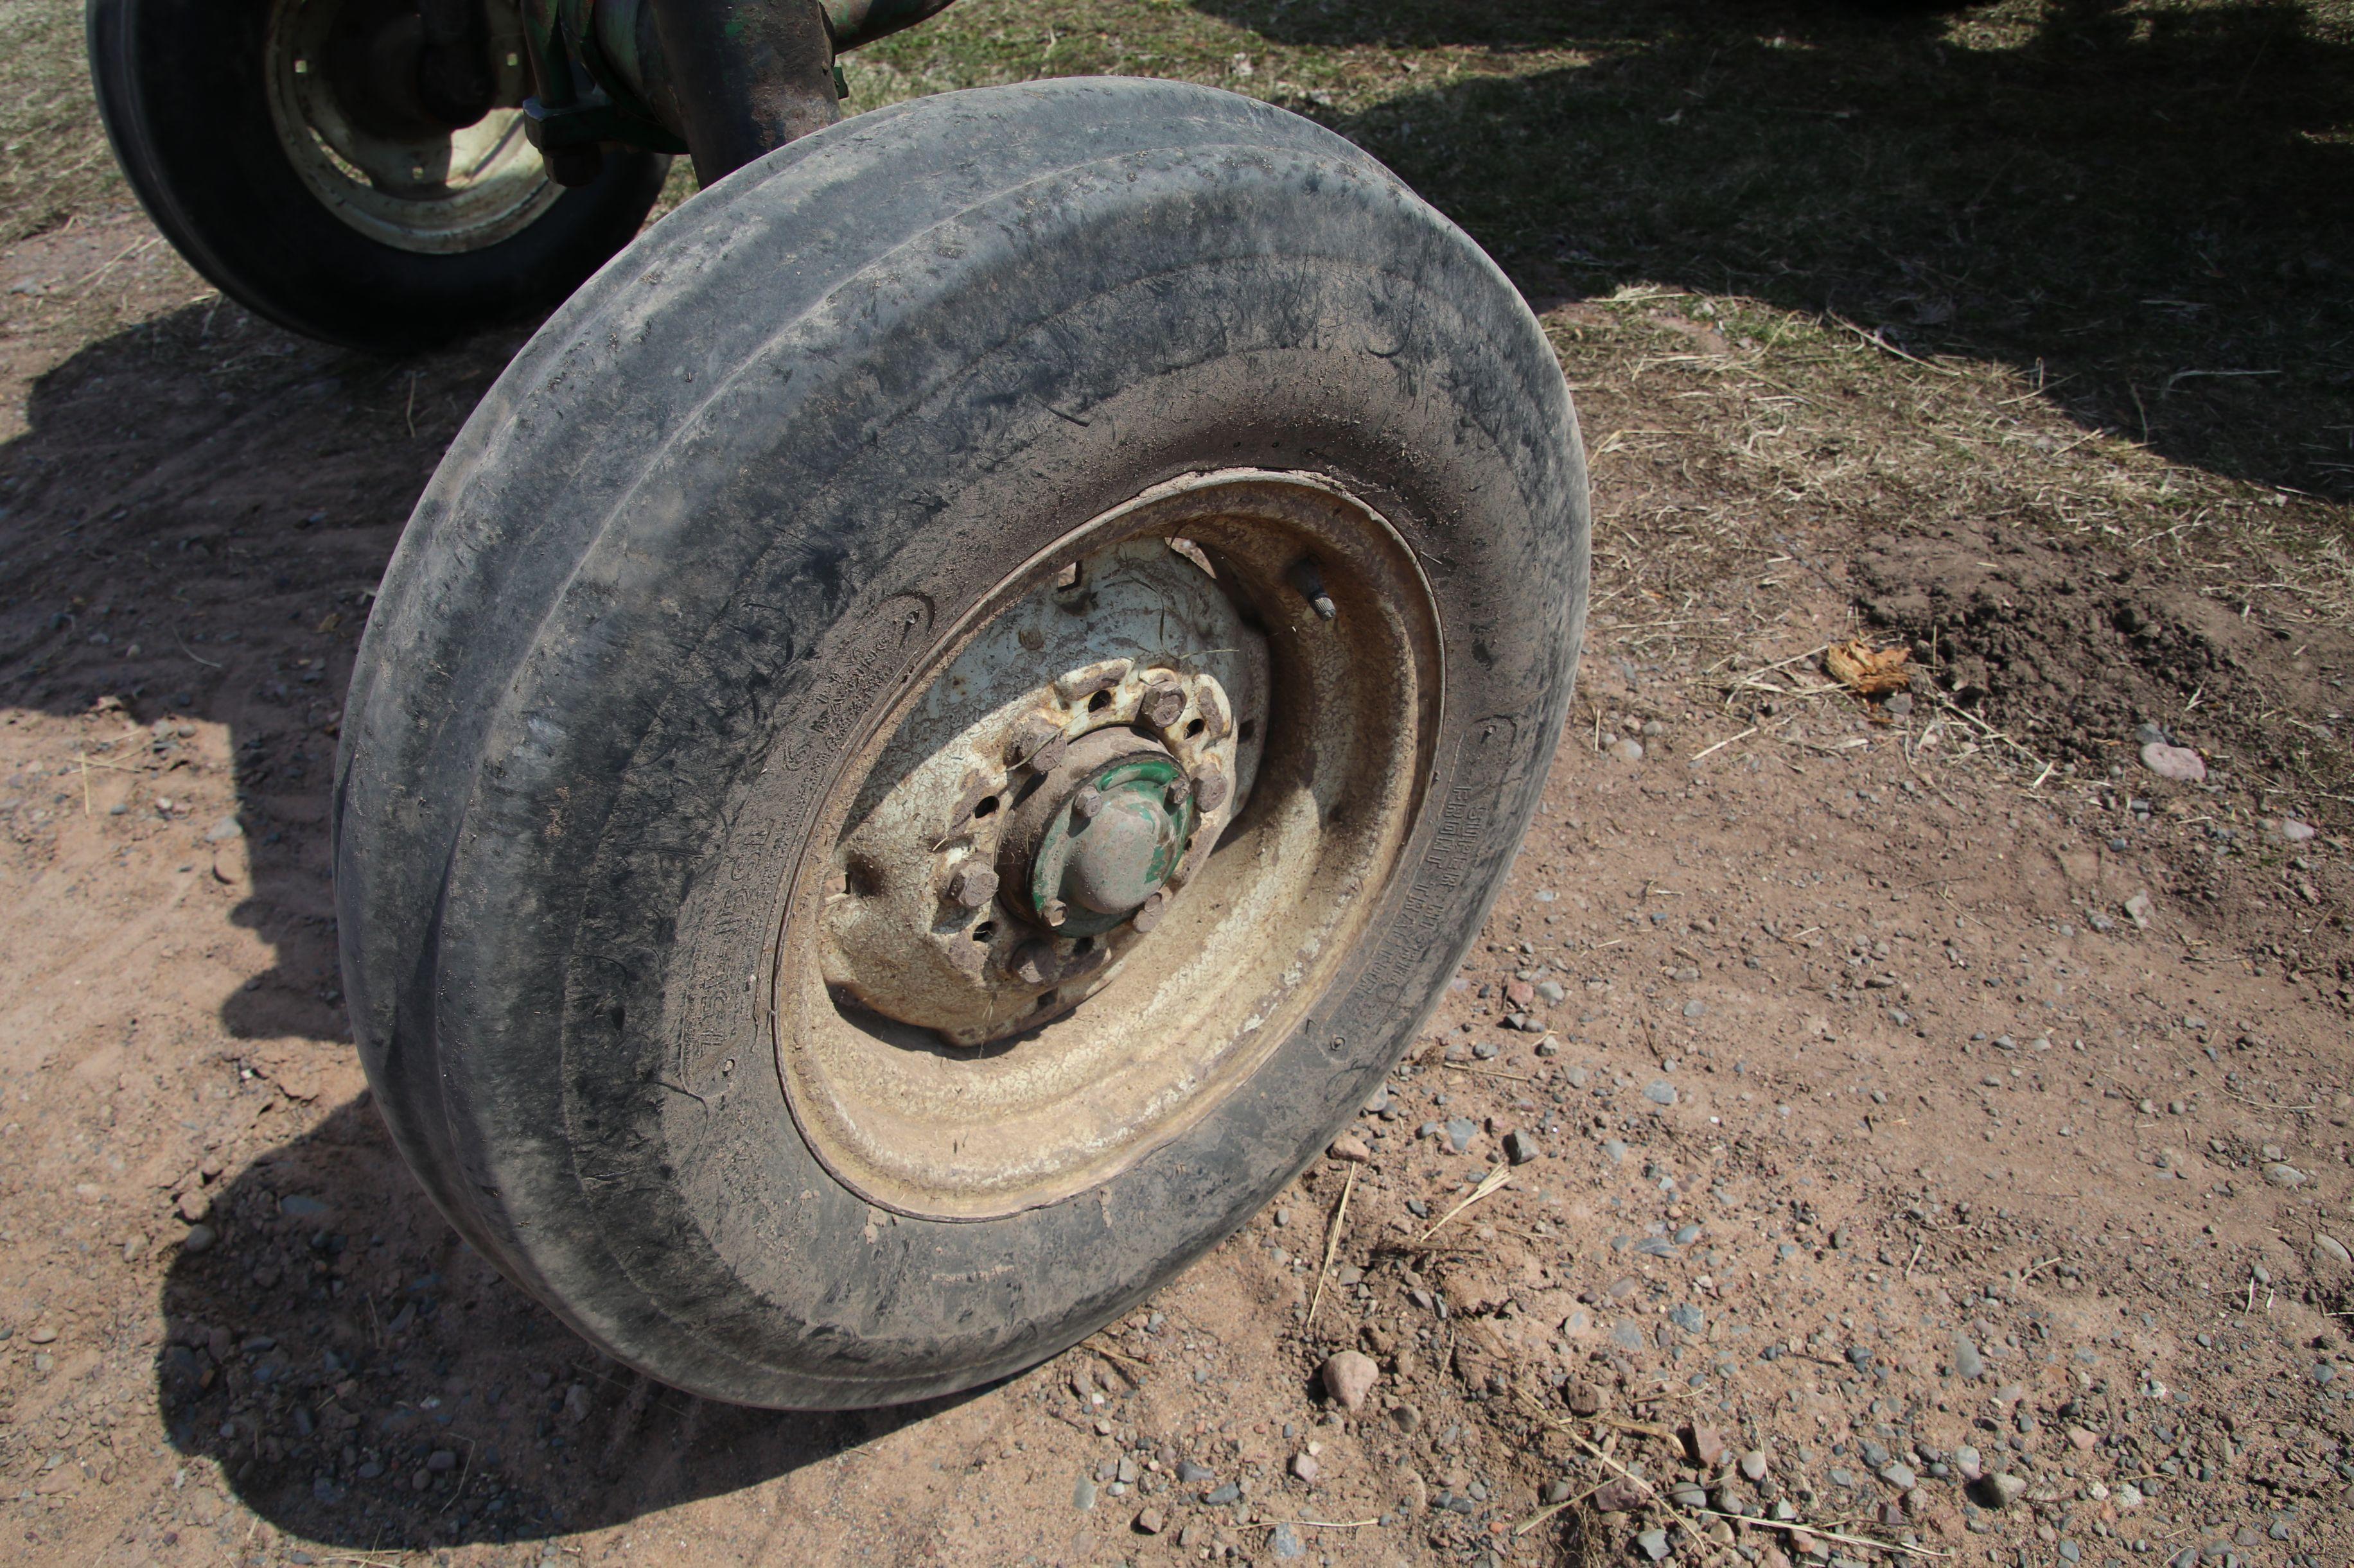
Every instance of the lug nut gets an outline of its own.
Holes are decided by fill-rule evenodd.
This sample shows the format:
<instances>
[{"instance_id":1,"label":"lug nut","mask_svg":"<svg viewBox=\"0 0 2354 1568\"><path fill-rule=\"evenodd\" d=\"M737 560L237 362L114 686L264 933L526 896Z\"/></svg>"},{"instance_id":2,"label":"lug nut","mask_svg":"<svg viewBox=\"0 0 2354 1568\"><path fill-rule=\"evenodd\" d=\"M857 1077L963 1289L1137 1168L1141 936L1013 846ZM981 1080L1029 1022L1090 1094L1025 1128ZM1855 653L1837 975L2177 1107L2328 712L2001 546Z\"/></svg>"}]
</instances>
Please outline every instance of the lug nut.
<instances>
[{"instance_id":1,"label":"lug nut","mask_svg":"<svg viewBox=\"0 0 2354 1568\"><path fill-rule=\"evenodd\" d=\"M1140 709L1140 715L1146 723L1165 730L1174 726L1182 715L1187 700L1183 687L1171 681L1161 681L1148 686Z\"/></svg>"},{"instance_id":2,"label":"lug nut","mask_svg":"<svg viewBox=\"0 0 2354 1568\"><path fill-rule=\"evenodd\" d=\"M1226 801L1229 792L1228 783L1222 772L1206 768L1193 779L1193 795L1204 811L1215 811Z\"/></svg>"},{"instance_id":3,"label":"lug nut","mask_svg":"<svg viewBox=\"0 0 2354 1568\"><path fill-rule=\"evenodd\" d=\"M1072 810L1076 817L1082 821L1092 820L1106 803L1104 792L1091 785L1077 790L1072 800Z\"/></svg>"},{"instance_id":4,"label":"lug nut","mask_svg":"<svg viewBox=\"0 0 2354 1568\"><path fill-rule=\"evenodd\" d=\"M1060 762L1066 745L1061 724L1051 715L1034 712L1020 721L1009 738L1006 748L1007 761L1019 765L1025 764L1040 772L1048 771Z\"/></svg>"},{"instance_id":5,"label":"lug nut","mask_svg":"<svg viewBox=\"0 0 2354 1568\"><path fill-rule=\"evenodd\" d=\"M1063 900L1049 898L1040 906L1039 913L1045 924L1051 927L1063 926L1066 918L1068 912L1066 904Z\"/></svg>"},{"instance_id":6,"label":"lug nut","mask_svg":"<svg viewBox=\"0 0 2354 1568\"><path fill-rule=\"evenodd\" d=\"M1224 739L1232 728L1231 716L1221 695L1213 684L1206 684L1197 696L1198 704L1206 738L1213 742Z\"/></svg>"},{"instance_id":7,"label":"lug nut","mask_svg":"<svg viewBox=\"0 0 2354 1568\"><path fill-rule=\"evenodd\" d=\"M1025 983L1034 985L1046 983L1055 972L1055 955L1050 945L1044 941L1032 940L1022 945L1013 955L1011 969L1013 975Z\"/></svg>"},{"instance_id":8,"label":"lug nut","mask_svg":"<svg viewBox=\"0 0 2354 1568\"><path fill-rule=\"evenodd\" d=\"M996 895L999 885L998 873L985 865L969 863L959 867L951 875L948 884L948 895L952 902L968 910L977 910L988 905Z\"/></svg>"},{"instance_id":9,"label":"lug nut","mask_svg":"<svg viewBox=\"0 0 2354 1568\"><path fill-rule=\"evenodd\" d=\"M1130 919L1130 924L1140 933L1150 932L1160 921L1167 906L1166 895L1156 891L1136 910Z\"/></svg>"}]
</instances>

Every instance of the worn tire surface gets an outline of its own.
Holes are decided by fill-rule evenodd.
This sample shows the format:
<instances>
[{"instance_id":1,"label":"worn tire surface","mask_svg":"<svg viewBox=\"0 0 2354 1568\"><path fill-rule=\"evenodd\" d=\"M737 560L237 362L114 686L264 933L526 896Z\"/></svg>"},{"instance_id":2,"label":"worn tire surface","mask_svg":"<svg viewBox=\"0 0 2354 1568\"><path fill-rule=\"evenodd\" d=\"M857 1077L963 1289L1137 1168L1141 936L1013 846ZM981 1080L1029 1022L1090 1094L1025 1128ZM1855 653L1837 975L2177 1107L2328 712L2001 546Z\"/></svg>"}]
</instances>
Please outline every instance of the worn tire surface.
<instances>
[{"instance_id":1,"label":"worn tire surface","mask_svg":"<svg viewBox=\"0 0 2354 1568\"><path fill-rule=\"evenodd\" d=\"M339 221L300 179L277 137L264 79L269 0L89 0L85 24L93 85L112 149L143 208L186 261L228 296L256 313L298 334L372 352L402 353L433 345L492 323L554 306L633 237L661 191L669 159L640 151L610 154L596 181L566 193L526 228L500 242L458 254L418 254L381 243Z\"/></svg>"},{"instance_id":2,"label":"worn tire surface","mask_svg":"<svg viewBox=\"0 0 2354 1568\"><path fill-rule=\"evenodd\" d=\"M1474 244L1348 142L1278 109L1210 90L1140 79L1070 79L936 97L852 118L729 176L666 219L556 314L479 407L425 494L385 580L349 693L336 800L337 891L347 992L366 1067L398 1144L469 1240L599 1345L665 1382L729 1401L800 1407L871 1405L950 1392L1013 1372L1088 1334L1243 1223L1349 1119L1410 1040L1479 927L1534 805L1569 703L1587 585L1585 475L1566 387L1538 323ZM996 1220L881 1224L811 1155L794 1130L750 995L822 781L949 625L1018 563L1150 485L1192 471L1247 465L1323 473L1382 510L1423 559L1444 622L1445 715L1426 806L1361 948L1302 1026L1193 1130L1080 1197Z\"/></svg>"}]
</instances>

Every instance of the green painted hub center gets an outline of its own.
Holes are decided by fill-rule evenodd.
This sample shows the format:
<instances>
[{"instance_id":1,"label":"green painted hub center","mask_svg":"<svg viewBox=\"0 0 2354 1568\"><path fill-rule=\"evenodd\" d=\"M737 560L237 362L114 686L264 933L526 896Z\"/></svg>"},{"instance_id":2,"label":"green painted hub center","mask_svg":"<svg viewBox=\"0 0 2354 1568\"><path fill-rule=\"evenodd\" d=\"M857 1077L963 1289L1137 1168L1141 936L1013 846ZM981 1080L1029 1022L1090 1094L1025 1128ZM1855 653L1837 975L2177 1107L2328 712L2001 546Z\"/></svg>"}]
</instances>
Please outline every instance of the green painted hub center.
<instances>
[{"instance_id":1,"label":"green painted hub center","mask_svg":"<svg viewBox=\"0 0 2354 1568\"><path fill-rule=\"evenodd\" d=\"M1182 858L1199 818L1187 778L1173 759L1159 757L1125 758L1087 779L1055 814L1032 863L1029 890L1034 905L1042 909L1059 902L1066 911L1057 933L1074 937L1100 934L1122 923L1162 886Z\"/></svg>"}]
</instances>

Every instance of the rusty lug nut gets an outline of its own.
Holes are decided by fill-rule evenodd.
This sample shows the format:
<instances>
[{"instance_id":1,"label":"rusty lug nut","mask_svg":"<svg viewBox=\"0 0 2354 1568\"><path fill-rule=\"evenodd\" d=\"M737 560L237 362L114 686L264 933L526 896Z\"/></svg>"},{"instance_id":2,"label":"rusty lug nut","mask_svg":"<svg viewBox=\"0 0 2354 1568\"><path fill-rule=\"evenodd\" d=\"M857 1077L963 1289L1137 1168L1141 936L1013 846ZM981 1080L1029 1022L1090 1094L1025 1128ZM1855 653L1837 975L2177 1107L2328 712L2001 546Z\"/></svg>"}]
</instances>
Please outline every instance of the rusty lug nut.
<instances>
[{"instance_id":1,"label":"rusty lug nut","mask_svg":"<svg viewBox=\"0 0 2354 1568\"><path fill-rule=\"evenodd\" d=\"M1075 816L1082 821L1092 820L1106 802L1103 791L1092 786L1087 786L1077 791L1072 801L1072 810Z\"/></svg>"},{"instance_id":2,"label":"rusty lug nut","mask_svg":"<svg viewBox=\"0 0 2354 1568\"><path fill-rule=\"evenodd\" d=\"M1198 702L1207 739L1214 742L1224 739L1232 728L1231 717L1222 698L1213 691L1205 688L1199 695Z\"/></svg>"},{"instance_id":3,"label":"rusty lug nut","mask_svg":"<svg viewBox=\"0 0 2354 1568\"><path fill-rule=\"evenodd\" d=\"M1050 715L1044 714L1032 714L1021 720L1009 738L1006 749L1007 761L1018 764L1027 764L1041 772L1051 769L1061 759L1066 743L1061 724Z\"/></svg>"},{"instance_id":4,"label":"rusty lug nut","mask_svg":"<svg viewBox=\"0 0 2354 1568\"><path fill-rule=\"evenodd\" d=\"M1022 944L1013 955L1011 966L1012 974L1025 983L1035 985L1047 983L1055 971L1055 956L1050 944L1036 939Z\"/></svg>"},{"instance_id":5,"label":"rusty lug nut","mask_svg":"<svg viewBox=\"0 0 2354 1568\"><path fill-rule=\"evenodd\" d=\"M959 867L950 876L947 891L951 901L967 910L977 910L988 905L996 896L1000 879L994 870L985 865L969 863Z\"/></svg>"},{"instance_id":6,"label":"rusty lug nut","mask_svg":"<svg viewBox=\"0 0 2354 1568\"><path fill-rule=\"evenodd\" d=\"M1131 925L1140 933L1150 932L1160 921L1167 906L1167 899L1164 894L1156 891L1137 909L1130 918Z\"/></svg>"},{"instance_id":7,"label":"rusty lug nut","mask_svg":"<svg viewBox=\"0 0 2354 1568\"><path fill-rule=\"evenodd\" d=\"M1067 917L1067 906L1062 900L1049 898L1040 906L1039 914L1048 927L1060 927Z\"/></svg>"},{"instance_id":8,"label":"rusty lug nut","mask_svg":"<svg viewBox=\"0 0 2354 1568\"><path fill-rule=\"evenodd\" d=\"M1204 811L1215 811L1227 800L1230 786L1222 772L1206 769L1193 778L1193 791L1194 799Z\"/></svg>"},{"instance_id":9,"label":"rusty lug nut","mask_svg":"<svg viewBox=\"0 0 2354 1568\"><path fill-rule=\"evenodd\" d=\"M1158 728L1167 729L1174 726L1182 715L1187 700L1183 688L1173 683L1160 683L1148 687L1140 705L1140 715L1147 723Z\"/></svg>"}]
</instances>

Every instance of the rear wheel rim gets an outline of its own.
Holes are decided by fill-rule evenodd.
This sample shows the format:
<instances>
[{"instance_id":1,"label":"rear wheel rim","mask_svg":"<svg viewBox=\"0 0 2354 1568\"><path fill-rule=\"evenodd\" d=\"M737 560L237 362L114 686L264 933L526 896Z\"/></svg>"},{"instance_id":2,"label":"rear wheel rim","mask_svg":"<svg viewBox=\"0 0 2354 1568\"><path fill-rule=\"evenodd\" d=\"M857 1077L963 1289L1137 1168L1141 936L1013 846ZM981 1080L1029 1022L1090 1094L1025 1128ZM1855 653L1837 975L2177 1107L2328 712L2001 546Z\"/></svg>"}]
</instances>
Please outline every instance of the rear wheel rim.
<instances>
[{"instance_id":1,"label":"rear wheel rim","mask_svg":"<svg viewBox=\"0 0 2354 1568\"><path fill-rule=\"evenodd\" d=\"M496 103L474 124L454 130L422 124L369 126L367 114L345 101L330 58L361 42L354 32L390 25L367 0L274 0L265 37L265 72L270 112L281 148L298 177L328 211L349 228L392 249L421 254L458 254L483 249L514 237L545 214L563 195L525 135L519 105L525 91L520 23L508 7L491 5L491 58L497 82Z\"/></svg>"},{"instance_id":2,"label":"rear wheel rim","mask_svg":"<svg viewBox=\"0 0 2354 1568\"><path fill-rule=\"evenodd\" d=\"M1251 1077L1332 984L1402 862L1429 772L1442 675L1437 611L1412 552L1372 506L1315 476L1247 471L1196 476L1158 488L1096 519L1006 577L909 678L904 699L842 768L789 896L769 998L775 1057L800 1137L836 1178L880 1208L934 1219L987 1219L1059 1201L1106 1181L1197 1124ZM973 673L1072 569L1153 572L1150 551L1222 595L1265 652L1187 645L1182 628L1163 645L1114 651L1046 630L1038 652L1045 715L1066 720L1062 756L1040 757L1044 725L1008 734L1023 683L1005 671L994 688ZM925 946L980 950L981 980L1018 1003L979 1029L928 1028L924 988L892 988ZM1024 811L1061 831L1066 855L1087 788L1105 797L1095 821L1129 811L1128 850L1074 881L1050 832L1021 832ZM952 766L943 767L925 720L970 706L997 762L952 725ZM1044 899L1075 888L1103 908L1041 909ZM899 808L928 777L935 821Z\"/></svg>"}]
</instances>

